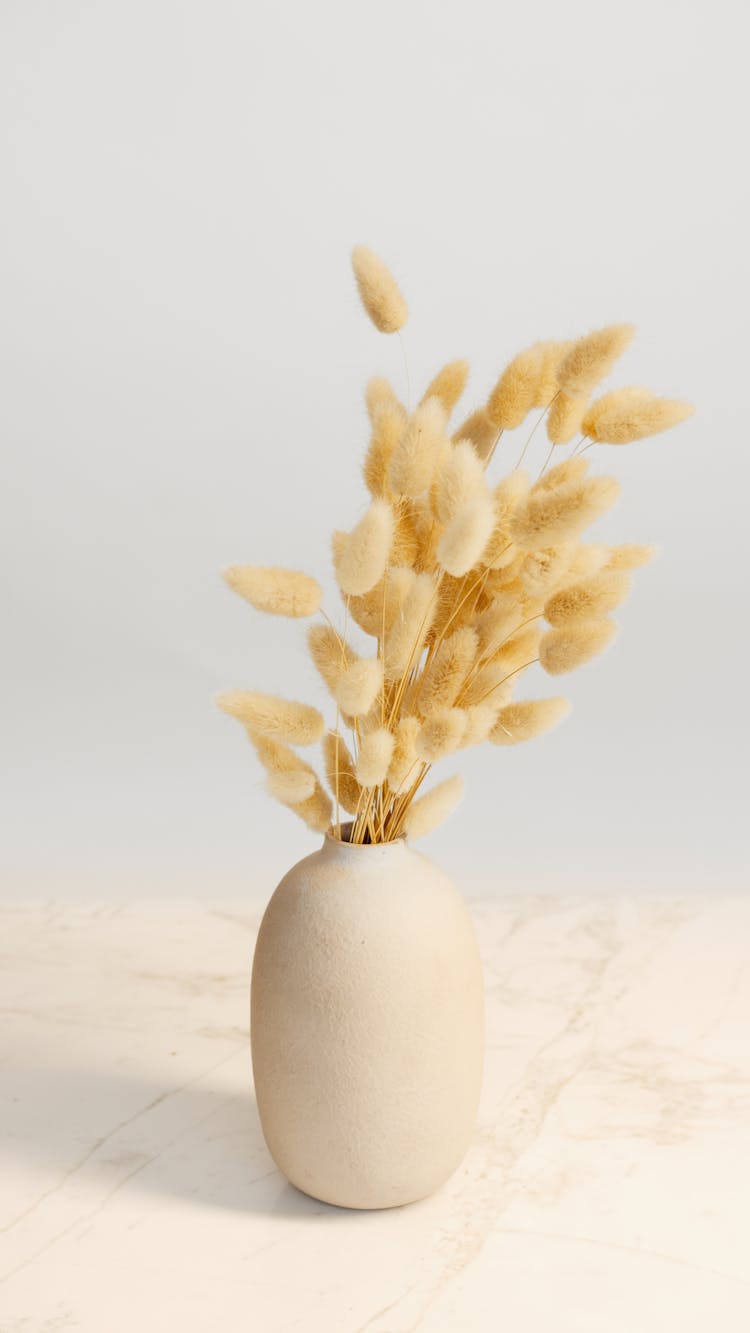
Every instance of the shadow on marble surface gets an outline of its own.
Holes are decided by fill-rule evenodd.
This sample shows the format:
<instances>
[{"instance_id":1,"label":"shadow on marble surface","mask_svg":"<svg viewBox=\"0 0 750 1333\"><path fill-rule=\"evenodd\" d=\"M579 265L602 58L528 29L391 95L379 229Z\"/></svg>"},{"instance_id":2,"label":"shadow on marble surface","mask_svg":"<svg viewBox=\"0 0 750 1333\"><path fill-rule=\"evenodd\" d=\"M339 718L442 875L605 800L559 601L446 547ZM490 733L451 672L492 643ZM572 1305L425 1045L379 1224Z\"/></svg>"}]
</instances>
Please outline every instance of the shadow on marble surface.
<instances>
[{"instance_id":1,"label":"shadow on marble surface","mask_svg":"<svg viewBox=\"0 0 750 1333\"><path fill-rule=\"evenodd\" d=\"M43 1198L64 1189L83 1188L110 1194L136 1191L173 1198L187 1205L297 1219L313 1216L342 1217L350 1211L314 1200L291 1185L275 1167L263 1139L256 1103L251 1089L239 1092L211 1086L207 1078L177 1087L122 1070L68 1068L25 1070L14 1121L0 1154L9 1153L16 1168L27 1163L47 1177Z\"/></svg>"}]
</instances>

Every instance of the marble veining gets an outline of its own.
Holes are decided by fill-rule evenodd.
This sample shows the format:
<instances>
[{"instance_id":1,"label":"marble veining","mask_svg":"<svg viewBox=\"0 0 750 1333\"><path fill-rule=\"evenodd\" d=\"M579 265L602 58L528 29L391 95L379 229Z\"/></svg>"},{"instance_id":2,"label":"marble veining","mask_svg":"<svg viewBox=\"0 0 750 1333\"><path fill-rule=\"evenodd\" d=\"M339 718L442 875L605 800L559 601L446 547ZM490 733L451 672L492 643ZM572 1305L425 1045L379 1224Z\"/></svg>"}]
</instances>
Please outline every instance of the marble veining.
<instances>
[{"instance_id":1,"label":"marble veining","mask_svg":"<svg viewBox=\"0 0 750 1333\"><path fill-rule=\"evenodd\" d=\"M683 898L501 898L474 903L487 988L487 1057L480 1119L474 1143L461 1169L435 1197L384 1213L349 1213L299 1195L275 1170L262 1140L253 1097L247 1033L249 968L262 902L199 905L184 902L5 904L0 935L2 1129L0 1209L0 1333L122 1333L143 1330L361 1333L495 1333L672 1333L748 1333L750 1323L750 897L706 894Z\"/></svg>"}]
</instances>

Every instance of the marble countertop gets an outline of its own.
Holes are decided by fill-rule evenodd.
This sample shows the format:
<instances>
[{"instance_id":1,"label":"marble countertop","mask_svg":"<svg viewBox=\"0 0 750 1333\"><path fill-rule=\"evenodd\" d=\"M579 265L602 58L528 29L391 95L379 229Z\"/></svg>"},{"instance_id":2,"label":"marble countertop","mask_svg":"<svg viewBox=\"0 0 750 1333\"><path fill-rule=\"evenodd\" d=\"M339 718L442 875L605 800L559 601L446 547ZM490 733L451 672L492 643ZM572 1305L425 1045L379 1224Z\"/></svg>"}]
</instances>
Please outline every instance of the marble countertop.
<instances>
[{"instance_id":1,"label":"marble countertop","mask_svg":"<svg viewBox=\"0 0 750 1333\"><path fill-rule=\"evenodd\" d=\"M471 1152L450 1182L430 1200L384 1213L349 1213L298 1194L275 1170L262 1140L252 1090L247 1031L249 967L261 904L106 903L5 906L0 927L2 1030L2 1140L0 1204L0 1328L3 1333L174 1333L293 1333L408 1333L714 1333L749 1333L750 1316L750 897L507 899L473 904L486 969L488 1046L480 1121Z\"/></svg>"}]
</instances>

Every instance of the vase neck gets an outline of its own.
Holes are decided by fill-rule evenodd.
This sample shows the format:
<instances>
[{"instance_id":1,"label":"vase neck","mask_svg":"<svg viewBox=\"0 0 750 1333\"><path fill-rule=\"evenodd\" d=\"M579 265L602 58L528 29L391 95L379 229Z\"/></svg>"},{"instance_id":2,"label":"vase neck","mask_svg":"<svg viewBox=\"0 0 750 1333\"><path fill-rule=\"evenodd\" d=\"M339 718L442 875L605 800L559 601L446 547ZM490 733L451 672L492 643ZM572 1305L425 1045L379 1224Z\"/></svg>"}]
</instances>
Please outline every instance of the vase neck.
<instances>
[{"instance_id":1,"label":"vase neck","mask_svg":"<svg viewBox=\"0 0 750 1333\"><path fill-rule=\"evenodd\" d=\"M377 861L393 863L403 859L410 852L404 837L390 842L367 844L355 844L327 833L324 838L321 851L326 858L340 863L356 864L366 862L371 864ZM352 827L345 825L341 827L344 832Z\"/></svg>"}]
</instances>

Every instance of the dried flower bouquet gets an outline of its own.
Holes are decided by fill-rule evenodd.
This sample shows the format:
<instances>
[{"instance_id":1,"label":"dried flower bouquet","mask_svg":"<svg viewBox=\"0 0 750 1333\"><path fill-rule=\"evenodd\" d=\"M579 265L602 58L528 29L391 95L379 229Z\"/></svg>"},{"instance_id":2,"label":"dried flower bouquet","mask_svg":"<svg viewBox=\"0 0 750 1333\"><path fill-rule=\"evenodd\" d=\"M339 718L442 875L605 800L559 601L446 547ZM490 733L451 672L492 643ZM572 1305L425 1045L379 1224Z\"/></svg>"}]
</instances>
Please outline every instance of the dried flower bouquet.
<instances>
[{"instance_id":1,"label":"dried flower bouquet","mask_svg":"<svg viewBox=\"0 0 750 1333\"><path fill-rule=\"evenodd\" d=\"M307 634L310 654L336 705L336 726L326 733L322 713L310 706L255 691L237 690L220 695L219 707L242 722L267 774L268 791L314 829L342 837L342 810L352 817L344 836L359 844L425 835L450 814L462 796L462 779L452 776L419 794L433 764L462 749L488 741L497 746L514 745L545 733L570 711L563 697L513 701L520 678L537 662L552 677L577 669L606 648L617 630L610 614L630 592L631 571L649 562L653 549L640 545L611 546L582 542L582 533L616 502L621 487L612 477L590 475L586 453L594 444L621 445L661 432L690 416L691 406L632 386L591 397L633 338L633 327L619 323L571 341L543 341L520 352L503 371L487 400L455 429L448 424L469 377L466 361L452 361L436 374L413 411L404 406L386 379L374 378L365 390L371 433L363 470L370 504L352 531L333 534L333 563L346 610L341 630L321 611L322 587L302 572L262 566L233 566L224 572L229 586L258 610L293 618L323 615ZM382 333L400 332L407 318L407 305L390 271L372 251L359 245L353 252L354 271L364 309ZM488 481L488 468L502 434L520 426L538 408L551 446L541 474L533 481L517 466L499 482ZM322 741L328 794L314 768L295 751ZM351 621L375 641L374 652L361 654L349 642ZM341 735L342 724L352 733L349 745Z\"/></svg>"}]
</instances>

